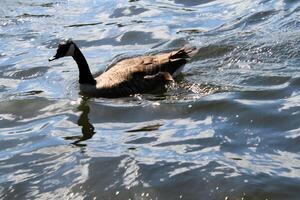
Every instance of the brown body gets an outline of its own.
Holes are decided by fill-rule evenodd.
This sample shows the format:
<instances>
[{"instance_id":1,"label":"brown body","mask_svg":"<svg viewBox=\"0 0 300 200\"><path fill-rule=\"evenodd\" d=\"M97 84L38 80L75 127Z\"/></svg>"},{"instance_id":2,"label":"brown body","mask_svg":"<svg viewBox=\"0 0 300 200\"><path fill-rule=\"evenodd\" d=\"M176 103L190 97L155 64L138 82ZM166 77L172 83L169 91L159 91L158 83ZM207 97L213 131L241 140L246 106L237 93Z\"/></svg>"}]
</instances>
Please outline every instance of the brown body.
<instances>
[{"instance_id":1,"label":"brown body","mask_svg":"<svg viewBox=\"0 0 300 200\"><path fill-rule=\"evenodd\" d=\"M133 58L122 60L118 62L113 66L99 76L95 78L96 81L95 92L102 96L102 95L111 97L120 96L127 96L131 94L140 93L144 93L149 92L163 86L167 83L174 80L173 78L187 62L187 58L190 58L188 53L192 53L195 49L189 48L184 48L180 50L167 53L149 56L141 56Z\"/></svg>"}]
</instances>

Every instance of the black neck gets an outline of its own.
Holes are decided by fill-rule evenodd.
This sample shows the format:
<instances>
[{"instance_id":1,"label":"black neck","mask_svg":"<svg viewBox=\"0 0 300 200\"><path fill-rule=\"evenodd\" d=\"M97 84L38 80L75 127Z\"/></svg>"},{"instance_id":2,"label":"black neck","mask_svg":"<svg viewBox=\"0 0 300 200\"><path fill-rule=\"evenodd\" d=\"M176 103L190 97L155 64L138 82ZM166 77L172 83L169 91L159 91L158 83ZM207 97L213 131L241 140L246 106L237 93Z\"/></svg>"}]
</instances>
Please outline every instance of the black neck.
<instances>
[{"instance_id":1,"label":"black neck","mask_svg":"<svg viewBox=\"0 0 300 200\"><path fill-rule=\"evenodd\" d=\"M87 62L85 58L79 48L75 45L75 49L73 58L76 62L78 66L79 70L79 83L82 84L87 84L96 85L96 82L92 75Z\"/></svg>"}]
</instances>

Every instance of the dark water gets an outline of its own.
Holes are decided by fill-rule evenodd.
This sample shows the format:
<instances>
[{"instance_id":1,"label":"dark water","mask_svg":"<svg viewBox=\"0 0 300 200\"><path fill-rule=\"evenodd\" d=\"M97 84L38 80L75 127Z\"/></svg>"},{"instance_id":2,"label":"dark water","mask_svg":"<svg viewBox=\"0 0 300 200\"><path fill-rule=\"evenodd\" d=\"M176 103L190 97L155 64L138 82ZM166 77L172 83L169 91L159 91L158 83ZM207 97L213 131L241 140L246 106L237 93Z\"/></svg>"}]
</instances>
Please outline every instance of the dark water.
<instances>
[{"instance_id":1,"label":"dark water","mask_svg":"<svg viewBox=\"0 0 300 200\"><path fill-rule=\"evenodd\" d=\"M56 0L2 0L0 8L0 165L0 199L104 199L141 200L210 199L279 200L300 198L300 82L299 57L300 35L300 2L295 0L150 0L140 1L72 0L68 1ZM85 99L78 94L77 69L73 60L66 58L49 64L47 58L53 54L58 42L64 38L74 38L88 59L92 72L102 71L115 57L136 55L178 48L187 43L199 46L200 52L196 58L186 66L178 85L170 89L164 94L140 95L133 97L117 99Z\"/></svg>"}]
</instances>

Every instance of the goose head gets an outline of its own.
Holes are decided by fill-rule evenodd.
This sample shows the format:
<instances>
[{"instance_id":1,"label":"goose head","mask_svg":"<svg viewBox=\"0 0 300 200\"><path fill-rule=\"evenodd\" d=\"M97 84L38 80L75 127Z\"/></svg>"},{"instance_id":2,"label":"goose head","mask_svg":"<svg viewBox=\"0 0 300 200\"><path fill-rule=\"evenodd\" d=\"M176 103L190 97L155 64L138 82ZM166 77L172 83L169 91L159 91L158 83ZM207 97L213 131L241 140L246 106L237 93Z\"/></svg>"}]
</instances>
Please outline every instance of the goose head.
<instances>
[{"instance_id":1,"label":"goose head","mask_svg":"<svg viewBox=\"0 0 300 200\"><path fill-rule=\"evenodd\" d=\"M56 60L57 59L68 56L74 56L75 48L75 44L70 38L69 40L59 43L56 54L48 59L50 61Z\"/></svg>"},{"instance_id":2,"label":"goose head","mask_svg":"<svg viewBox=\"0 0 300 200\"><path fill-rule=\"evenodd\" d=\"M79 71L79 83L81 84L85 84L96 85L96 82L92 75L87 62L84 56L80 50L77 46L73 41L69 39L69 40L59 43L56 54L52 57L47 60L51 61L64 57L68 56L72 56L75 61L77 64Z\"/></svg>"}]
</instances>

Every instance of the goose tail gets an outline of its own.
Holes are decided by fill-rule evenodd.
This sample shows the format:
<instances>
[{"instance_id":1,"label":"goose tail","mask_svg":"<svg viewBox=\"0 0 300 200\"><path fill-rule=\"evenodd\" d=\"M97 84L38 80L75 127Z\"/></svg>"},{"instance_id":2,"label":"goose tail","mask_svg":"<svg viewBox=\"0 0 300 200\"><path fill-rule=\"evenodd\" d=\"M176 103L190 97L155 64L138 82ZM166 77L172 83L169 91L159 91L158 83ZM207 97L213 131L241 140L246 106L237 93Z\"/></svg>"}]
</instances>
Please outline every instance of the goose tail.
<instances>
[{"instance_id":1,"label":"goose tail","mask_svg":"<svg viewBox=\"0 0 300 200\"><path fill-rule=\"evenodd\" d=\"M192 58L198 53L199 49L198 49L194 46L186 45L184 46L169 58L172 59L185 59L190 60Z\"/></svg>"}]
</instances>

